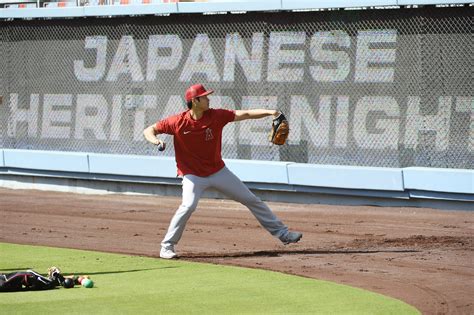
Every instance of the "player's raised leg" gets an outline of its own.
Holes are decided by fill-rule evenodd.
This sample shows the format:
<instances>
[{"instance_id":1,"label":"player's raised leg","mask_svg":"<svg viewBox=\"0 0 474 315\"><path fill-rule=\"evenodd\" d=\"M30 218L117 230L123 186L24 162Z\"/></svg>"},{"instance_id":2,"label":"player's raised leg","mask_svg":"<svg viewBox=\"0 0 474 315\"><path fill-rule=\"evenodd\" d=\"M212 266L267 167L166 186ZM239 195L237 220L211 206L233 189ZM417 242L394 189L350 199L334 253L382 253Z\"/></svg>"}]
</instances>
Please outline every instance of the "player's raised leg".
<instances>
[{"instance_id":1,"label":"player's raised leg","mask_svg":"<svg viewBox=\"0 0 474 315\"><path fill-rule=\"evenodd\" d=\"M240 202L248 208L264 228L274 236L280 239L284 244L295 243L301 239L302 234L298 232L292 232L288 231L288 227L283 223L259 197L255 196L241 180L226 167L223 168L223 169L209 177L211 181L212 186L236 201Z\"/></svg>"}]
</instances>

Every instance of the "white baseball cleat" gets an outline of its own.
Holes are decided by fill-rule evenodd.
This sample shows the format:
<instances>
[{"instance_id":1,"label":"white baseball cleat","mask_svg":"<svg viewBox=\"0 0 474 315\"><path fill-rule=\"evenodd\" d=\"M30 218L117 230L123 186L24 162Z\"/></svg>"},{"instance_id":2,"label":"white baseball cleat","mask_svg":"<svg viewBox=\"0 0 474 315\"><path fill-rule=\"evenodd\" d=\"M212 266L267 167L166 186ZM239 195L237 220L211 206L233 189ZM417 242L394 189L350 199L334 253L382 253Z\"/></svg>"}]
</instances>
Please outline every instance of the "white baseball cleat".
<instances>
[{"instance_id":1,"label":"white baseball cleat","mask_svg":"<svg viewBox=\"0 0 474 315\"><path fill-rule=\"evenodd\" d=\"M160 257L164 259L172 259L177 257L177 255L174 250L174 246L169 246L171 247L162 247L160 251Z\"/></svg>"},{"instance_id":2,"label":"white baseball cleat","mask_svg":"<svg viewBox=\"0 0 474 315\"><path fill-rule=\"evenodd\" d=\"M291 232L289 231L288 233L281 237L280 238L281 241L286 245L292 243L297 243L302 237L302 233L298 232Z\"/></svg>"}]
</instances>

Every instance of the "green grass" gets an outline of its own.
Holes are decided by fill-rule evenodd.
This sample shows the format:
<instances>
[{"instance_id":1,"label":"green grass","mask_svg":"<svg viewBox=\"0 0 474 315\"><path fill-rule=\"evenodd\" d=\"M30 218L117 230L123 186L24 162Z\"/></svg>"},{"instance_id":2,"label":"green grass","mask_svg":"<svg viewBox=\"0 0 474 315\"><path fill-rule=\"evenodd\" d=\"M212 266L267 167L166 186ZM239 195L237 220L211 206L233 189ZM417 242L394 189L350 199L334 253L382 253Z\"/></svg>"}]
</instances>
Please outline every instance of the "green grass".
<instances>
[{"instance_id":1,"label":"green grass","mask_svg":"<svg viewBox=\"0 0 474 315\"><path fill-rule=\"evenodd\" d=\"M400 301L366 291L332 283L260 270L176 261L74 250L19 245L0 243L0 273L30 269L45 274L48 267L55 265L62 269L63 274L90 275L94 282L94 288L89 289L78 286L68 290L59 286L56 290L28 292L0 293L0 309L3 314L155 314L179 313L214 314L242 313L249 314L301 313L324 314L420 314L416 309Z\"/></svg>"}]
</instances>

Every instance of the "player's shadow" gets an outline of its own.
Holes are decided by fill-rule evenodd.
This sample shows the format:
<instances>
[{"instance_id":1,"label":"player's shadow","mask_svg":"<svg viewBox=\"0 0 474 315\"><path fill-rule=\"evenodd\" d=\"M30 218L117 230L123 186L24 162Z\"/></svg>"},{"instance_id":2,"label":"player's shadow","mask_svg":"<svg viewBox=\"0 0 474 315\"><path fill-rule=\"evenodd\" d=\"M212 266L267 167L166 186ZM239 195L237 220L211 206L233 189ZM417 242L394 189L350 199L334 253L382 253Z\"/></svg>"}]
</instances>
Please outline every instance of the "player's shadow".
<instances>
[{"instance_id":1,"label":"player's shadow","mask_svg":"<svg viewBox=\"0 0 474 315\"><path fill-rule=\"evenodd\" d=\"M172 269L176 268L180 268L180 266L166 266L164 267L151 268L139 269L127 270L111 271L95 272L81 271L69 272L63 273L66 275L70 274L79 275L90 275L88 276L97 275L116 274L129 273L146 271L155 270Z\"/></svg>"},{"instance_id":2,"label":"player's shadow","mask_svg":"<svg viewBox=\"0 0 474 315\"><path fill-rule=\"evenodd\" d=\"M243 252L219 253L200 253L192 254L194 253L183 254L180 258L193 260L194 259L202 259L225 258L267 257L276 257L290 255L332 255L339 254L343 255L352 254L365 254L388 253L413 253L420 252L419 250L407 249L386 249L364 250L316 250L306 249L304 250L296 250L292 251L288 250L277 250L263 251Z\"/></svg>"}]
</instances>

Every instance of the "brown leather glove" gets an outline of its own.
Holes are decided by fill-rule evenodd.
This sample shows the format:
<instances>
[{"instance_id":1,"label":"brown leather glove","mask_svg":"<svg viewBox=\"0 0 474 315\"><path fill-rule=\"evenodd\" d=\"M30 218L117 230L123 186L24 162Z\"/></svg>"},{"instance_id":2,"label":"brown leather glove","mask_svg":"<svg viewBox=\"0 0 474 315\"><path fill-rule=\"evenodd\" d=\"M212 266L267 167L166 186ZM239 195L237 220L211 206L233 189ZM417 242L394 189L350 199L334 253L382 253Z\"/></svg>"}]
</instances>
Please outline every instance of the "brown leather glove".
<instances>
[{"instance_id":1,"label":"brown leather glove","mask_svg":"<svg viewBox=\"0 0 474 315\"><path fill-rule=\"evenodd\" d=\"M289 122L281 111L277 117L273 119L272 124L272 128L269 137L270 142L277 145L281 145L285 144L287 139L289 135Z\"/></svg>"}]
</instances>

